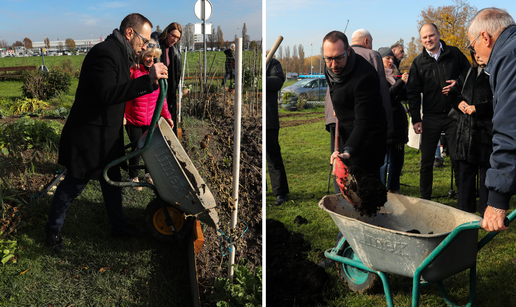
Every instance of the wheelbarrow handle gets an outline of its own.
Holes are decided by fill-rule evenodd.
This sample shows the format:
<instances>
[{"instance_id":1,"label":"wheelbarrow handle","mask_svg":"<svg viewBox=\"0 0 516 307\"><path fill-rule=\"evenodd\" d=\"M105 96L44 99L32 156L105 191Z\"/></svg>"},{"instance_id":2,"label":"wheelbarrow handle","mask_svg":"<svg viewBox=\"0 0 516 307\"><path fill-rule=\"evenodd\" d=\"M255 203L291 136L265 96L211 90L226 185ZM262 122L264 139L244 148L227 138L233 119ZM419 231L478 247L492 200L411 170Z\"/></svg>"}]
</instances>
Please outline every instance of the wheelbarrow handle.
<instances>
[{"instance_id":1,"label":"wheelbarrow handle","mask_svg":"<svg viewBox=\"0 0 516 307\"><path fill-rule=\"evenodd\" d=\"M504 225L505 227L509 227L510 223L509 219L506 216L504 219ZM479 227L479 228L483 229L482 227L483 219L482 219L478 221Z\"/></svg>"}]
</instances>

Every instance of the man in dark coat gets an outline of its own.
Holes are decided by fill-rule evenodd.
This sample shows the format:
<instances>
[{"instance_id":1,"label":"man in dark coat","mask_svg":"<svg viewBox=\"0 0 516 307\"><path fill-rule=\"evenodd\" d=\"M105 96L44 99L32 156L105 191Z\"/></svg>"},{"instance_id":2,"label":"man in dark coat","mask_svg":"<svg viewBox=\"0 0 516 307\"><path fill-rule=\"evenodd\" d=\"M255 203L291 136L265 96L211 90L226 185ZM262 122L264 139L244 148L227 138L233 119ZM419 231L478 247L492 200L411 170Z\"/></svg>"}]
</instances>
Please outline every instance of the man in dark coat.
<instances>
[{"instance_id":1,"label":"man in dark coat","mask_svg":"<svg viewBox=\"0 0 516 307\"><path fill-rule=\"evenodd\" d=\"M283 85L285 78L280 62L273 57L266 71L266 154L267 163L273 192L276 197L275 205L280 205L286 201L289 190L287 178L281 154L281 149L278 141L279 129L280 128L278 112L278 93Z\"/></svg>"},{"instance_id":2,"label":"man in dark coat","mask_svg":"<svg viewBox=\"0 0 516 307\"><path fill-rule=\"evenodd\" d=\"M420 191L422 199L430 199L432 194L433 172L436 148L442 132L444 132L450 152L450 157L453 164L455 156L455 139L456 121L448 117L451 106L450 100L447 94L451 86L451 80L456 80L465 69L470 67L470 63L465 56L458 48L451 46L440 40L440 33L434 24L427 23L420 28L420 36L424 48L421 54L414 59L410 69L410 77L406 86L414 132L422 135L421 146ZM423 107L423 120L420 114L421 106ZM423 97L423 104L421 104L421 93Z\"/></svg>"},{"instance_id":3,"label":"man in dark coat","mask_svg":"<svg viewBox=\"0 0 516 307\"><path fill-rule=\"evenodd\" d=\"M228 77L230 79L234 79L235 61L235 51L234 53L235 48L235 44L231 44L229 48L224 51L225 57L226 55L225 68L225 74L223 86L227 84Z\"/></svg>"},{"instance_id":4,"label":"man in dark coat","mask_svg":"<svg viewBox=\"0 0 516 307\"><path fill-rule=\"evenodd\" d=\"M369 62L362 57L357 55L349 45L345 33L334 31L326 35L323 41L323 51L326 64L325 69L325 75L328 82L333 108L339 124L339 146L338 151L341 158L348 159L351 164L357 165L380 179L379 169L383 164L386 151L387 124L386 115L380 92L380 82L377 71Z\"/></svg>"},{"instance_id":5,"label":"man in dark coat","mask_svg":"<svg viewBox=\"0 0 516 307\"><path fill-rule=\"evenodd\" d=\"M325 76L329 87L330 97L338 124L336 128L339 133L339 146L331 157L331 163L338 156L342 159L348 159L348 163L358 166L380 180L380 168L383 164L386 152L387 134L387 120L385 110L380 92L380 81L376 69L364 58L356 54L349 44L346 35L339 31L332 31L323 38L323 51L325 64ZM333 260L326 258L317 265L327 269L333 265ZM340 240L341 234L340 232L336 242Z\"/></svg>"},{"instance_id":6,"label":"man in dark coat","mask_svg":"<svg viewBox=\"0 0 516 307\"><path fill-rule=\"evenodd\" d=\"M80 195L90 179L99 180L103 195L109 220L113 228L113 236L136 236L140 233L128 226L122 210L122 197L120 188L109 185L102 176L103 169L109 163L124 155L123 132L123 116L125 108L125 102L152 92L158 88L158 79L167 77L167 68L161 64L152 67L150 74L134 80L130 79L130 68L137 54L146 48L151 32L152 25L148 19L139 14L130 14L121 23L120 30L116 29L105 41L93 47L86 57L83 63L75 100L61 136L59 152L59 163L67 167L67 174L64 180L59 184L52 202L47 223L45 228L47 245L57 252L64 250L60 232L66 216L66 212L73 199ZM108 173L110 180L121 181L120 167L111 167Z\"/></svg>"},{"instance_id":7,"label":"man in dark coat","mask_svg":"<svg viewBox=\"0 0 516 307\"><path fill-rule=\"evenodd\" d=\"M172 117L173 122L176 123L173 128L174 133L177 135L178 118L178 103L176 95L178 91L179 83L181 79L182 65L182 59L179 46L179 42L182 36L182 28L179 23L173 22L166 27L161 33L157 32L152 32L152 38L159 42L159 47L162 51L160 61L166 65L169 73L168 82L167 100L169 111Z\"/></svg>"}]
</instances>

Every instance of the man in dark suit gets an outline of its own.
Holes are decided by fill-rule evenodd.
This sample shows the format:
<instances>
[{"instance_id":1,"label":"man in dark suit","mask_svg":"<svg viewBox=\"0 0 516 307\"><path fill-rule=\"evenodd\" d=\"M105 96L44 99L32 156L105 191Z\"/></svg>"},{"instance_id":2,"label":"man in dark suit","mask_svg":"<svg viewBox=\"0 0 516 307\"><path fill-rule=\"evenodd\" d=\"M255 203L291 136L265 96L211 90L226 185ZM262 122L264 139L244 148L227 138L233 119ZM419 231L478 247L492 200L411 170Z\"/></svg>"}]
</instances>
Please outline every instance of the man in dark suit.
<instances>
[{"instance_id":1,"label":"man in dark suit","mask_svg":"<svg viewBox=\"0 0 516 307\"><path fill-rule=\"evenodd\" d=\"M138 231L129 226L122 210L122 196L120 188L109 185L102 176L102 172L106 165L124 155L123 132L123 118L125 107L125 102L152 92L158 88L158 79L168 77L167 69L162 63L152 66L150 74L131 80L130 75L130 68L137 54L146 49L151 34L152 24L147 18L137 13L128 15L121 23L120 30L116 29L102 42L93 47L83 62L75 100L61 135L59 153L59 163L67 167L67 174L64 180L59 184L52 202L47 223L45 229L47 246L58 253L64 249L60 232L66 216L66 212L73 199L80 195L90 179L99 180L109 220L113 228L113 236L118 237L139 235ZM108 172L109 178L115 181L121 181L120 167L114 166Z\"/></svg>"}]
</instances>

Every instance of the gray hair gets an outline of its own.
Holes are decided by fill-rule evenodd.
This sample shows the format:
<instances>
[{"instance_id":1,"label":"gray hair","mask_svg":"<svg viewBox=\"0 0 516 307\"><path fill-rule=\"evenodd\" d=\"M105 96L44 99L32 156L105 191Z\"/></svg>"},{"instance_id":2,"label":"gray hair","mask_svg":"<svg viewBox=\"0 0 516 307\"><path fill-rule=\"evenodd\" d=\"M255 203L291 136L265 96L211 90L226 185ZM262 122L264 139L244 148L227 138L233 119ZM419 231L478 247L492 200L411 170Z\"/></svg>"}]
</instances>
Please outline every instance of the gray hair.
<instances>
[{"instance_id":1,"label":"gray hair","mask_svg":"<svg viewBox=\"0 0 516 307\"><path fill-rule=\"evenodd\" d=\"M371 38L372 40L372 36L368 30L364 29L359 29L352 33L351 39L354 40L364 38Z\"/></svg>"},{"instance_id":2,"label":"gray hair","mask_svg":"<svg viewBox=\"0 0 516 307\"><path fill-rule=\"evenodd\" d=\"M471 35L475 35L480 34L483 30L494 36L498 36L503 30L509 26L516 24L514 20L511 16L506 10L493 7L489 7L481 10L476 14L470 22L468 29L468 31Z\"/></svg>"}]
</instances>

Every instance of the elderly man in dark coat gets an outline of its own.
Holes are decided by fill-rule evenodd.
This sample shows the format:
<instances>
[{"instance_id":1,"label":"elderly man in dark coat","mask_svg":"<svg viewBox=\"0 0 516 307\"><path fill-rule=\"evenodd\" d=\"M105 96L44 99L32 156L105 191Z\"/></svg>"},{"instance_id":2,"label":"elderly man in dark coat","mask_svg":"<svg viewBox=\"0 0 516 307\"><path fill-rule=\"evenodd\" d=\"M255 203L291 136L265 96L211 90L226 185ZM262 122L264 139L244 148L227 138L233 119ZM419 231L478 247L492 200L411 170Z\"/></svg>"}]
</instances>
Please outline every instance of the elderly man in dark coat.
<instances>
[{"instance_id":1,"label":"elderly man in dark coat","mask_svg":"<svg viewBox=\"0 0 516 307\"><path fill-rule=\"evenodd\" d=\"M59 163L67 167L67 177L59 184L52 202L47 223L45 228L47 245L54 251L61 252L64 248L60 232L66 216L66 212L73 199L80 195L90 179L99 180L103 195L109 220L113 228L113 236L130 236L139 235L137 231L128 226L122 210L122 197L120 188L109 185L102 176L102 171L107 164L124 155L123 132L123 116L125 108L125 102L152 92L158 88L158 78L167 78L167 68L162 64L154 65L149 74L133 80L130 77L130 67L139 51L145 50L150 37L152 25L148 19L139 14L130 14L121 23L120 30L116 29L105 41L93 47L86 57L83 63L75 100L61 136L59 154ZM107 173L112 180L121 181L120 167L114 167Z\"/></svg>"}]
</instances>

